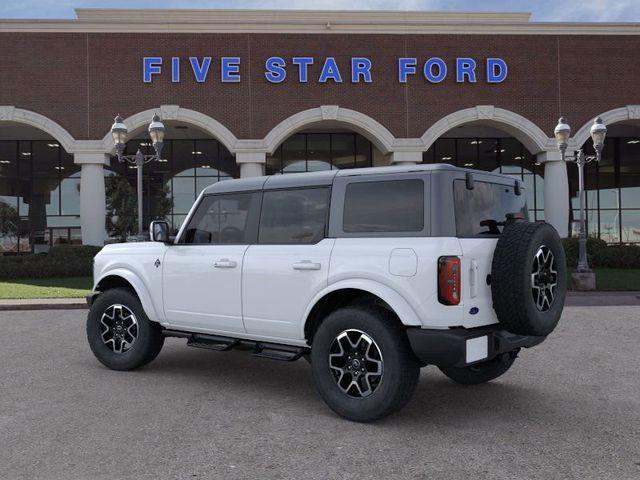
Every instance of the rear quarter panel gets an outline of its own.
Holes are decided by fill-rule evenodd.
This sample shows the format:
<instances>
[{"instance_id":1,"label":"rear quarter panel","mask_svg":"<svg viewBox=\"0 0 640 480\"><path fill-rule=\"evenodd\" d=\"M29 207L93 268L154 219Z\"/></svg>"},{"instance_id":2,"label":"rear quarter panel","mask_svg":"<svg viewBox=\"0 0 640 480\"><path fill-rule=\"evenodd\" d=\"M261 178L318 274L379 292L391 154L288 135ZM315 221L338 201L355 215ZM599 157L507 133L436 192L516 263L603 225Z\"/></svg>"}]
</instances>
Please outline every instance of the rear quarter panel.
<instances>
[{"instance_id":1,"label":"rear quarter panel","mask_svg":"<svg viewBox=\"0 0 640 480\"><path fill-rule=\"evenodd\" d=\"M404 315L394 308L405 324L413 325L413 319L417 318L421 326L432 328L445 328L464 325L464 305L454 306L446 306L439 303L437 281L437 260L442 255L463 255L459 239L451 237L397 237L395 238L337 238L331 257L328 283L329 287L340 282L355 282L360 281L363 285L367 282L383 286L397 294L396 302L402 302L402 310L410 313ZM408 268L407 260L403 259L400 268L395 268L391 262L393 250L405 252L412 250L415 254L415 269Z\"/></svg>"}]
</instances>

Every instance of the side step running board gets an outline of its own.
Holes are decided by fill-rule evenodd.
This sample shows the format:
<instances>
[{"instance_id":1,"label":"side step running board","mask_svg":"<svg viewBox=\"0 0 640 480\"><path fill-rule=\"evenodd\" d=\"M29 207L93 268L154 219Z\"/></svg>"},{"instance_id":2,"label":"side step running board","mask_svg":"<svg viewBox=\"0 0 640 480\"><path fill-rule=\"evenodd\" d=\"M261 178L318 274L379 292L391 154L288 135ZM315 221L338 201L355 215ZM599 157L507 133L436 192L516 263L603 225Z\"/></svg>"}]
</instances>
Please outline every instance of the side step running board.
<instances>
[{"instance_id":1,"label":"side step running board","mask_svg":"<svg viewBox=\"0 0 640 480\"><path fill-rule=\"evenodd\" d=\"M188 337L187 345L192 347L208 349L219 351L226 351L235 347L239 342L239 340L221 336L200 334L195 334Z\"/></svg>"},{"instance_id":2,"label":"side step running board","mask_svg":"<svg viewBox=\"0 0 640 480\"><path fill-rule=\"evenodd\" d=\"M288 345L266 342L262 342L215 335L185 332L174 330L164 329L162 333L166 337L171 337L186 338L188 346L218 351L227 351L233 349L250 350L253 356L284 361L294 361L309 353L310 349L306 347L299 347Z\"/></svg>"}]
</instances>

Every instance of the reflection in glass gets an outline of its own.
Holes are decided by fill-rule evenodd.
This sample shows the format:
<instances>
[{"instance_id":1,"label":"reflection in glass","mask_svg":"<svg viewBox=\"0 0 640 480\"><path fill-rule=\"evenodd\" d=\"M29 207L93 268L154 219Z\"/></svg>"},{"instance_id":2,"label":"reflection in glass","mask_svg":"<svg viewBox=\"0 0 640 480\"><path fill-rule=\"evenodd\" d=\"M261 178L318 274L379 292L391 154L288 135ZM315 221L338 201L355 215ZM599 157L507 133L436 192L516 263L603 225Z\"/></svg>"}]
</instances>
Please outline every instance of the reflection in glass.
<instances>
[{"instance_id":1,"label":"reflection in glass","mask_svg":"<svg viewBox=\"0 0 640 480\"><path fill-rule=\"evenodd\" d=\"M267 175L337 169L372 167L373 163L374 148L370 141L361 135L354 133L298 133L285 140L271 155L267 155L265 170Z\"/></svg>"}]
</instances>

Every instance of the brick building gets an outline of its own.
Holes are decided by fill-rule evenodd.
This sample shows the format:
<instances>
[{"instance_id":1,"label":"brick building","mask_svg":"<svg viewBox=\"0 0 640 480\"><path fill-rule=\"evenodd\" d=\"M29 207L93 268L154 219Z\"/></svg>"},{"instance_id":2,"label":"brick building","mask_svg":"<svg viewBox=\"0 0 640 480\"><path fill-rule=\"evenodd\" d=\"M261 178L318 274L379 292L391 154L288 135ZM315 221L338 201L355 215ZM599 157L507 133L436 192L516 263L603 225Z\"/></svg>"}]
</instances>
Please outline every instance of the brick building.
<instances>
[{"instance_id":1,"label":"brick building","mask_svg":"<svg viewBox=\"0 0 640 480\"><path fill-rule=\"evenodd\" d=\"M576 166L562 163L553 138L553 128L562 114L574 128L570 149L590 148L589 126L600 115L609 128L602 162L588 166L586 176L589 232L611 243L640 241L640 64L634 59L640 48L640 24L534 23L527 14L505 13L361 12L182 10L77 10L77 20L0 20L0 210L4 227L0 230L0 251L42 251L59 242L102 244L105 240L105 184L121 175L135 182L136 169L116 161L109 129L116 114L123 115L130 132L128 151L151 149L145 130L154 112L160 115L168 130L162 160L144 168L145 221L164 215L177 229L199 191L211 183L231 177L398 164L443 162L515 175L526 185L531 218L548 220L565 236L575 229L577 176ZM171 211L158 212L158 194L171 196Z\"/></svg>"}]
</instances>

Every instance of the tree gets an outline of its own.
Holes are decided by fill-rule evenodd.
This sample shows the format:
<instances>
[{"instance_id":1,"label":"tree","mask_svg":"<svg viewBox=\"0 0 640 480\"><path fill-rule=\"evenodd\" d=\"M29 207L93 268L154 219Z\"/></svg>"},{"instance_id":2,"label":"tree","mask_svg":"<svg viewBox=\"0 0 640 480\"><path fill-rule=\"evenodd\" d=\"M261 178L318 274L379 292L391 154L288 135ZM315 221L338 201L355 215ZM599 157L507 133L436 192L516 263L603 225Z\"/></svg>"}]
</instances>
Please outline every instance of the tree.
<instances>
[{"instance_id":1,"label":"tree","mask_svg":"<svg viewBox=\"0 0 640 480\"><path fill-rule=\"evenodd\" d=\"M167 182L162 184L152 192L152 210L153 219L162 220L166 219L167 216L170 215L173 208L173 200L170 189Z\"/></svg>"},{"instance_id":2,"label":"tree","mask_svg":"<svg viewBox=\"0 0 640 480\"><path fill-rule=\"evenodd\" d=\"M124 243L128 235L137 230L137 194L127 178L122 176L111 176L106 179L105 188L106 192L106 208L107 212L106 227L109 234L120 239ZM168 187L165 183L159 188L155 189L151 194L151 202L154 219L164 219L170 214L174 204Z\"/></svg>"},{"instance_id":3,"label":"tree","mask_svg":"<svg viewBox=\"0 0 640 480\"><path fill-rule=\"evenodd\" d=\"M133 231L137 222L137 199L136 192L129 182L127 178L123 176L110 176L105 179L106 207L106 228L110 235L119 238L121 242L126 242L127 235Z\"/></svg>"},{"instance_id":4,"label":"tree","mask_svg":"<svg viewBox=\"0 0 640 480\"><path fill-rule=\"evenodd\" d=\"M20 218L17 209L6 202L0 201L0 237L4 237L15 238L16 244L18 241L20 226Z\"/></svg>"}]
</instances>

